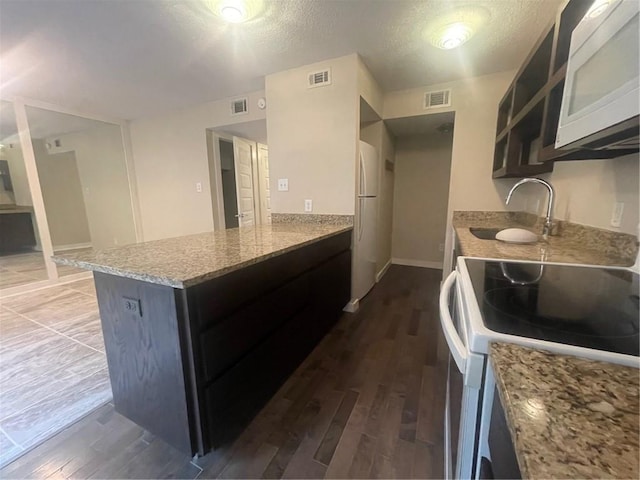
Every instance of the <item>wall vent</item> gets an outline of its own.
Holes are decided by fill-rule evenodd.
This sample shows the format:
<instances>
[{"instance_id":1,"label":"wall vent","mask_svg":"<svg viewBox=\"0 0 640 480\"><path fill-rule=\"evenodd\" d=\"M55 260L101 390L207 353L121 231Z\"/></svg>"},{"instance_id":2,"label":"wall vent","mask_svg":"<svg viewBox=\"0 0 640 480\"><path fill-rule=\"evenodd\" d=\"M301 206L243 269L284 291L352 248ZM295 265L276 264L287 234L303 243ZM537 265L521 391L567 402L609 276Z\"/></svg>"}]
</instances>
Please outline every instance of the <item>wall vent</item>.
<instances>
[{"instance_id":1,"label":"wall vent","mask_svg":"<svg viewBox=\"0 0 640 480\"><path fill-rule=\"evenodd\" d=\"M327 69L321 71L313 72L308 75L308 88L312 88L329 85L331 84L331 69Z\"/></svg>"},{"instance_id":2,"label":"wall vent","mask_svg":"<svg viewBox=\"0 0 640 480\"><path fill-rule=\"evenodd\" d=\"M427 109L433 108L446 107L451 106L451 89L438 91L426 92L424 96L424 108Z\"/></svg>"},{"instance_id":3,"label":"wall vent","mask_svg":"<svg viewBox=\"0 0 640 480\"><path fill-rule=\"evenodd\" d=\"M231 103L231 114L233 115L237 115L244 114L248 113L248 107L247 98L243 98L241 99L233 100Z\"/></svg>"}]
</instances>

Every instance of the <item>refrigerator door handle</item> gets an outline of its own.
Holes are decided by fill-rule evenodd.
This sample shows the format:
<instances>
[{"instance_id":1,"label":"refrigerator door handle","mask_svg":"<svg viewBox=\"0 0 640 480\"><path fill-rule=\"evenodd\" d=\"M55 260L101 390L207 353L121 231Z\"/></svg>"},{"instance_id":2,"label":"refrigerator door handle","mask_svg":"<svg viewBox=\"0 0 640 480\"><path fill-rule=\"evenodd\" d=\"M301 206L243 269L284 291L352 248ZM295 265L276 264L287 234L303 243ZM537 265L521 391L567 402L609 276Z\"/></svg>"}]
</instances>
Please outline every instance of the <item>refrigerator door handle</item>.
<instances>
[{"instance_id":1,"label":"refrigerator door handle","mask_svg":"<svg viewBox=\"0 0 640 480\"><path fill-rule=\"evenodd\" d=\"M363 217L364 217L366 205L364 198L359 198L360 207L359 216L359 227L358 240L360 241L362 238L364 227Z\"/></svg>"},{"instance_id":2,"label":"refrigerator door handle","mask_svg":"<svg viewBox=\"0 0 640 480\"><path fill-rule=\"evenodd\" d=\"M360 166L359 177L359 190L358 194L360 195L364 195L364 167L363 154L364 153L360 152L359 159Z\"/></svg>"},{"instance_id":3,"label":"refrigerator door handle","mask_svg":"<svg viewBox=\"0 0 640 480\"><path fill-rule=\"evenodd\" d=\"M361 192L359 192L363 195L368 195L367 182L367 175L365 163L363 154L361 152L361 163L362 183Z\"/></svg>"}]
</instances>

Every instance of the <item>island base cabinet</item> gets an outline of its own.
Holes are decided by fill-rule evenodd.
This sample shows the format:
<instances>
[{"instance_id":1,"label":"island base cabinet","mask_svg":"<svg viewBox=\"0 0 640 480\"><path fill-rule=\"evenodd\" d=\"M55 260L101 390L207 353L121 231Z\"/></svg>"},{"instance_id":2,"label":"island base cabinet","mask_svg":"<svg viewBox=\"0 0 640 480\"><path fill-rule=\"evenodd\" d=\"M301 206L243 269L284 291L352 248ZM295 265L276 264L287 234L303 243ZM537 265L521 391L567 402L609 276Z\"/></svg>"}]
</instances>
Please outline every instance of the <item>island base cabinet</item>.
<instances>
[{"instance_id":1,"label":"island base cabinet","mask_svg":"<svg viewBox=\"0 0 640 480\"><path fill-rule=\"evenodd\" d=\"M185 453L202 455L233 440L335 323L350 298L351 256L351 231L340 234L186 289L178 289L101 273L94 273L116 412L117 411Z\"/></svg>"},{"instance_id":2,"label":"island base cabinet","mask_svg":"<svg viewBox=\"0 0 640 480\"><path fill-rule=\"evenodd\" d=\"M276 391L335 323L349 299L351 254L347 251L294 280L290 283L309 284L310 296L295 313L289 310L290 316L284 323L247 355L207 388L205 394L209 441L214 449L235 437Z\"/></svg>"},{"instance_id":3,"label":"island base cabinet","mask_svg":"<svg viewBox=\"0 0 640 480\"><path fill-rule=\"evenodd\" d=\"M184 360L180 329L184 323L179 316L181 309L173 288L106 274L94 271L94 275L115 410L181 451L191 452L196 446L192 439L187 398L187 388L183 368Z\"/></svg>"}]
</instances>

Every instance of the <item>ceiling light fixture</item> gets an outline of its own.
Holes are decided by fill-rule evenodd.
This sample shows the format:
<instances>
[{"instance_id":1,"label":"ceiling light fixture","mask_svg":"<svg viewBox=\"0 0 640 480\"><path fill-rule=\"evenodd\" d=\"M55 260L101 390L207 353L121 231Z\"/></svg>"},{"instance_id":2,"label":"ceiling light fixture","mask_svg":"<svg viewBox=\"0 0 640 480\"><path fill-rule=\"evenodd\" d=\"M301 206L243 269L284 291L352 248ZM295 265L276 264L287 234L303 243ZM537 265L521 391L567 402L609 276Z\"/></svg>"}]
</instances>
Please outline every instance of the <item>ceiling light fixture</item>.
<instances>
[{"instance_id":1,"label":"ceiling light fixture","mask_svg":"<svg viewBox=\"0 0 640 480\"><path fill-rule=\"evenodd\" d=\"M428 25L425 31L425 36L431 44L438 48L448 50L458 47L465 43L477 33L482 26L486 23L490 16L489 11L485 8L478 6L465 6L449 12L437 18Z\"/></svg>"},{"instance_id":2,"label":"ceiling light fixture","mask_svg":"<svg viewBox=\"0 0 640 480\"><path fill-rule=\"evenodd\" d=\"M596 18L609 8L610 0L595 0L591 6L586 13L585 17L591 19Z\"/></svg>"},{"instance_id":3,"label":"ceiling light fixture","mask_svg":"<svg viewBox=\"0 0 640 480\"><path fill-rule=\"evenodd\" d=\"M263 9L263 0L205 0L208 8L221 18L227 22L237 24L246 22L257 16Z\"/></svg>"},{"instance_id":4,"label":"ceiling light fixture","mask_svg":"<svg viewBox=\"0 0 640 480\"><path fill-rule=\"evenodd\" d=\"M222 18L231 23L241 23L247 19L247 13L242 2L234 2L231 4L222 4L220 8L220 14Z\"/></svg>"}]
</instances>

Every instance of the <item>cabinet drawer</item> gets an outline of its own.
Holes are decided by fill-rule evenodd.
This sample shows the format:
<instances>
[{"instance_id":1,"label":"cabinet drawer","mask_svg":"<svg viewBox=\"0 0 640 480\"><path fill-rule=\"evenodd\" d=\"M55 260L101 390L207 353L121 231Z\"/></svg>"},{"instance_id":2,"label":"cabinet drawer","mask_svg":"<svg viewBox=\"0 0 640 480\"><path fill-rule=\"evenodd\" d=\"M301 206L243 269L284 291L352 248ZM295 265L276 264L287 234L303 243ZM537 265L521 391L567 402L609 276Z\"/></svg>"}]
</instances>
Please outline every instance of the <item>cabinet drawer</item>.
<instances>
[{"instance_id":1,"label":"cabinet drawer","mask_svg":"<svg viewBox=\"0 0 640 480\"><path fill-rule=\"evenodd\" d=\"M351 239L351 231L340 234L287 253L225 275L221 277L194 287L189 292L189 310L196 320L196 329L202 331L212 326L240 308L244 304L264 295L277 287L321 263L342 252L350 249Z\"/></svg>"},{"instance_id":2,"label":"cabinet drawer","mask_svg":"<svg viewBox=\"0 0 640 480\"><path fill-rule=\"evenodd\" d=\"M200 344L200 351L206 383L214 379L231 366L262 341L273 331L310 303L311 291L309 274L303 274L285 285L271 292L228 316L201 335Z\"/></svg>"},{"instance_id":3,"label":"cabinet drawer","mask_svg":"<svg viewBox=\"0 0 640 480\"><path fill-rule=\"evenodd\" d=\"M247 423L278 389L282 383L295 369L316 343L316 339L309 335L308 323L313 321L316 314L310 306L299 312L265 341L219 378L205 390L206 419L211 445L215 447L227 440Z\"/></svg>"}]
</instances>

